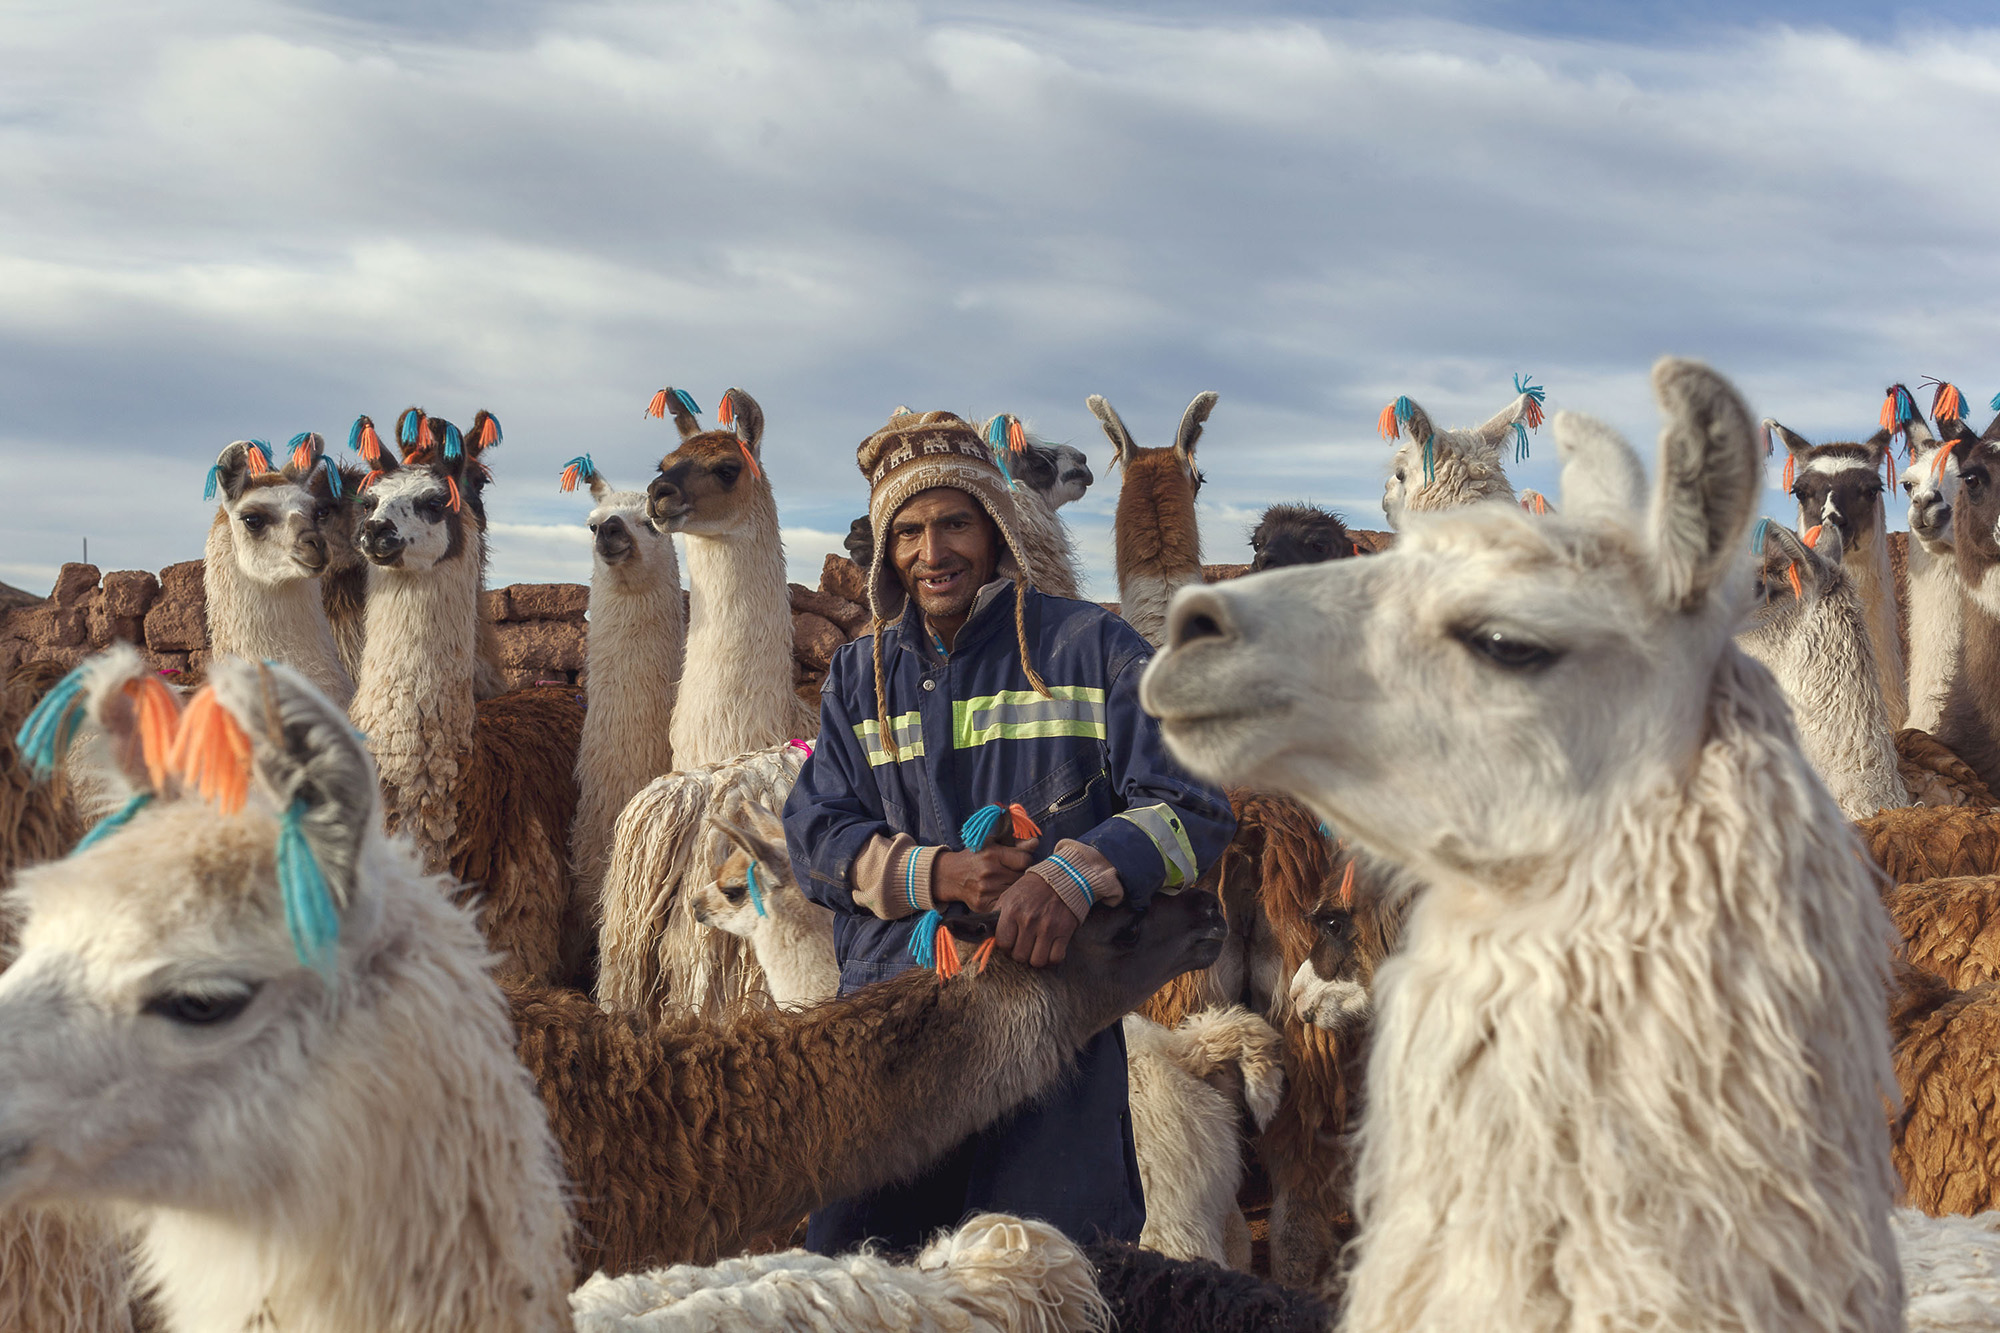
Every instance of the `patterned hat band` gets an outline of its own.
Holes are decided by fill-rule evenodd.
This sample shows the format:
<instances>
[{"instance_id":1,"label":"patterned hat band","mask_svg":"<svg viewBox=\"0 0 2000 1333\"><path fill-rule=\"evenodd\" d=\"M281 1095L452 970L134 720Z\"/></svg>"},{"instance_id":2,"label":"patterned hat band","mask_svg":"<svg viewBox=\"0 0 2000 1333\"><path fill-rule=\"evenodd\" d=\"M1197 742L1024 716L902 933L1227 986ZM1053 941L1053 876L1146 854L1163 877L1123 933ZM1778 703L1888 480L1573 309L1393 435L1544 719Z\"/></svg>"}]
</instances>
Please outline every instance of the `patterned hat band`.
<instances>
[{"instance_id":1,"label":"patterned hat band","mask_svg":"<svg viewBox=\"0 0 2000 1333\"><path fill-rule=\"evenodd\" d=\"M987 445L977 434L967 430L928 431L905 441L882 457L867 477L872 490L890 473L913 462L955 455L980 462L985 473L999 474Z\"/></svg>"}]
</instances>

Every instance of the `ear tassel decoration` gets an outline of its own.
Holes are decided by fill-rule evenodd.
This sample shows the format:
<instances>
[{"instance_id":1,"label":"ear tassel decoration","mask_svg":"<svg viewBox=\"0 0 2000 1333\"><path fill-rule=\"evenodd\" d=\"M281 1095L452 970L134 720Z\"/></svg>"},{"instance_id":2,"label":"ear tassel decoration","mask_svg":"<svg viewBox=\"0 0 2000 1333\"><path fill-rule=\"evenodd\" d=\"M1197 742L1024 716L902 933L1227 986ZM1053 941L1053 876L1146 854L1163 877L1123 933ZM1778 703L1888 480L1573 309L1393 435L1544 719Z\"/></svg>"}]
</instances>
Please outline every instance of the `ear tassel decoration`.
<instances>
[{"instance_id":1,"label":"ear tassel decoration","mask_svg":"<svg viewBox=\"0 0 2000 1333\"><path fill-rule=\"evenodd\" d=\"M86 668L80 665L67 674L37 703L16 734L15 744L23 762L37 779L48 779L65 755L84 719L82 693Z\"/></svg>"},{"instance_id":2,"label":"ear tassel decoration","mask_svg":"<svg viewBox=\"0 0 2000 1333\"><path fill-rule=\"evenodd\" d=\"M1530 456L1530 449L1527 429L1522 420L1517 420L1511 423L1511 429L1515 437L1515 460L1517 464L1526 461Z\"/></svg>"},{"instance_id":3,"label":"ear tassel decoration","mask_svg":"<svg viewBox=\"0 0 2000 1333\"><path fill-rule=\"evenodd\" d=\"M302 826L309 808L304 800L296 800L281 816L277 852L277 876L287 927L300 963L328 974L333 964L340 923L327 882Z\"/></svg>"},{"instance_id":4,"label":"ear tassel decoration","mask_svg":"<svg viewBox=\"0 0 2000 1333\"><path fill-rule=\"evenodd\" d=\"M317 462L323 450L323 443L311 432L300 432L291 438L287 446L290 450L289 465L302 471L307 471Z\"/></svg>"},{"instance_id":5,"label":"ear tassel decoration","mask_svg":"<svg viewBox=\"0 0 2000 1333\"><path fill-rule=\"evenodd\" d=\"M1538 491L1528 490L1521 499L1521 507L1526 511L1540 517L1546 516L1548 512L1548 503L1545 497Z\"/></svg>"},{"instance_id":6,"label":"ear tassel decoration","mask_svg":"<svg viewBox=\"0 0 2000 1333\"><path fill-rule=\"evenodd\" d=\"M216 498L219 473L219 464L211 466L207 473L203 493L203 501L212 501Z\"/></svg>"},{"instance_id":7,"label":"ear tassel decoration","mask_svg":"<svg viewBox=\"0 0 2000 1333\"><path fill-rule=\"evenodd\" d=\"M357 489L362 490L367 489L384 475L381 469L375 469L367 473Z\"/></svg>"},{"instance_id":8,"label":"ear tassel decoration","mask_svg":"<svg viewBox=\"0 0 2000 1333\"><path fill-rule=\"evenodd\" d=\"M1803 590L1797 564L1794 562L1788 565L1787 575L1796 599L1803 600Z\"/></svg>"},{"instance_id":9,"label":"ear tassel decoration","mask_svg":"<svg viewBox=\"0 0 2000 1333\"><path fill-rule=\"evenodd\" d=\"M1395 439L1400 426L1409 422L1413 416L1414 406L1408 396L1398 396L1392 403L1384 407L1378 418L1378 431L1384 439Z\"/></svg>"},{"instance_id":10,"label":"ear tassel decoration","mask_svg":"<svg viewBox=\"0 0 2000 1333\"><path fill-rule=\"evenodd\" d=\"M934 909L926 912L917 919L909 945L909 952L920 967L931 968L936 966L936 938L942 926L942 914Z\"/></svg>"},{"instance_id":11,"label":"ear tassel decoration","mask_svg":"<svg viewBox=\"0 0 2000 1333\"><path fill-rule=\"evenodd\" d=\"M81 853L128 823L142 809L154 799L153 791L139 791L130 796L119 809L102 819L85 834L71 851L72 856Z\"/></svg>"},{"instance_id":12,"label":"ear tassel decoration","mask_svg":"<svg viewBox=\"0 0 2000 1333\"><path fill-rule=\"evenodd\" d=\"M947 927L939 925L934 943L936 973L941 983L958 975L962 969L955 942Z\"/></svg>"},{"instance_id":13,"label":"ear tassel decoration","mask_svg":"<svg viewBox=\"0 0 2000 1333\"><path fill-rule=\"evenodd\" d=\"M411 408L405 410L399 419L397 429L398 442L407 457L411 451L417 449L426 437L427 418L420 408Z\"/></svg>"},{"instance_id":14,"label":"ear tassel decoration","mask_svg":"<svg viewBox=\"0 0 2000 1333\"><path fill-rule=\"evenodd\" d=\"M560 490L564 493L571 493L575 491L579 482L588 483L597 476L591 457L586 453L570 460L565 466L560 476Z\"/></svg>"},{"instance_id":15,"label":"ear tassel decoration","mask_svg":"<svg viewBox=\"0 0 2000 1333\"><path fill-rule=\"evenodd\" d=\"M130 678L121 689L134 703L142 756L152 788L157 791L164 788L170 772L170 756L181 721L182 713L179 700L171 688L156 674Z\"/></svg>"},{"instance_id":16,"label":"ear tassel decoration","mask_svg":"<svg viewBox=\"0 0 2000 1333\"><path fill-rule=\"evenodd\" d=\"M1955 436L1945 441L1932 458L1931 477L1934 483L1942 480L1949 458L1960 439Z\"/></svg>"},{"instance_id":17,"label":"ear tassel decoration","mask_svg":"<svg viewBox=\"0 0 2000 1333\"><path fill-rule=\"evenodd\" d=\"M1796 458L1789 450L1782 475L1782 488L1789 493L1795 484Z\"/></svg>"},{"instance_id":18,"label":"ear tassel decoration","mask_svg":"<svg viewBox=\"0 0 2000 1333\"><path fill-rule=\"evenodd\" d=\"M1546 388L1533 384L1531 375L1516 374L1512 379L1518 395L1525 395L1528 401L1523 404L1522 415L1529 427L1538 429L1545 419L1544 409Z\"/></svg>"},{"instance_id":19,"label":"ear tassel decoration","mask_svg":"<svg viewBox=\"0 0 2000 1333\"><path fill-rule=\"evenodd\" d=\"M252 752L247 733L214 695L212 687L205 686L197 693L185 711L168 761L172 770L227 816L242 810L248 790Z\"/></svg>"},{"instance_id":20,"label":"ear tassel decoration","mask_svg":"<svg viewBox=\"0 0 2000 1333\"><path fill-rule=\"evenodd\" d=\"M1880 416L1881 427L1893 430L1889 449L1892 454L1897 448L1908 449L1907 424L1918 417L1913 397L1905 386L1898 384L1888 388ZM1889 482L1893 486L1894 479L1892 473Z\"/></svg>"},{"instance_id":21,"label":"ear tassel decoration","mask_svg":"<svg viewBox=\"0 0 2000 1333\"><path fill-rule=\"evenodd\" d=\"M756 861L752 860L747 867L747 888L752 904L761 919L768 916L758 882Z\"/></svg>"},{"instance_id":22,"label":"ear tassel decoration","mask_svg":"<svg viewBox=\"0 0 2000 1333\"><path fill-rule=\"evenodd\" d=\"M269 444L260 440L250 440L246 452L246 464L252 475L275 471L270 458L272 451Z\"/></svg>"},{"instance_id":23,"label":"ear tassel decoration","mask_svg":"<svg viewBox=\"0 0 2000 1333\"><path fill-rule=\"evenodd\" d=\"M982 807L966 820L961 829L961 840L966 851L981 851L994 835L1004 817L1009 820L1009 834L1014 840L1023 841L1039 837L1041 831L1021 804L1015 803L1007 806L992 804Z\"/></svg>"},{"instance_id":24,"label":"ear tassel decoration","mask_svg":"<svg viewBox=\"0 0 2000 1333\"><path fill-rule=\"evenodd\" d=\"M974 976L982 975L994 953L997 937L988 937L974 952L971 959L971 966Z\"/></svg>"},{"instance_id":25,"label":"ear tassel decoration","mask_svg":"<svg viewBox=\"0 0 2000 1333\"><path fill-rule=\"evenodd\" d=\"M358 417L350 431L348 447L371 465L378 464L381 458L382 442L371 419L366 415Z\"/></svg>"},{"instance_id":26,"label":"ear tassel decoration","mask_svg":"<svg viewBox=\"0 0 2000 1333\"><path fill-rule=\"evenodd\" d=\"M461 494L455 478L448 475L444 478L447 483L449 495L449 508L454 512L460 512L462 505Z\"/></svg>"},{"instance_id":27,"label":"ear tassel decoration","mask_svg":"<svg viewBox=\"0 0 2000 1333\"><path fill-rule=\"evenodd\" d=\"M1346 864L1338 892L1338 902L1343 909L1351 909L1352 905L1355 876L1355 862L1350 859Z\"/></svg>"},{"instance_id":28,"label":"ear tassel decoration","mask_svg":"<svg viewBox=\"0 0 2000 1333\"><path fill-rule=\"evenodd\" d=\"M1769 517L1765 516L1759 518L1753 530L1749 548L1752 554L1761 554L1765 548L1765 544L1771 521Z\"/></svg>"},{"instance_id":29,"label":"ear tassel decoration","mask_svg":"<svg viewBox=\"0 0 2000 1333\"><path fill-rule=\"evenodd\" d=\"M1940 427L1950 422L1963 420L1964 399L1961 391L1954 385L1941 380L1927 378L1927 382L1935 385L1932 402L1931 415Z\"/></svg>"},{"instance_id":30,"label":"ear tassel decoration","mask_svg":"<svg viewBox=\"0 0 2000 1333\"><path fill-rule=\"evenodd\" d=\"M1771 424L1768 420L1760 422L1758 430L1764 454L1767 458L1772 454L1774 446Z\"/></svg>"},{"instance_id":31,"label":"ear tassel decoration","mask_svg":"<svg viewBox=\"0 0 2000 1333\"><path fill-rule=\"evenodd\" d=\"M1425 483L1429 484L1435 481L1435 464L1434 453L1435 433L1426 436L1423 447L1423 464Z\"/></svg>"},{"instance_id":32,"label":"ear tassel decoration","mask_svg":"<svg viewBox=\"0 0 2000 1333\"><path fill-rule=\"evenodd\" d=\"M456 426L447 421L443 427L444 442L443 455L446 460L456 460L462 457L464 452L463 436Z\"/></svg>"},{"instance_id":33,"label":"ear tassel decoration","mask_svg":"<svg viewBox=\"0 0 2000 1333\"><path fill-rule=\"evenodd\" d=\"M1991 400L1989 404L1989 410L2000 411L2000 393L1996 393Z\"/></svg>"},{"instance_id":34,"label":"ear tassel decoration","mask_svg":"<svg viewBox=\"0 0 2000 1333\"><path fill-rule=\"evenodd\" d=\"M491 413L482 409L475 418L471 442L473 446L482 450L498 446L502 442L503 434L499 421Z\"/></svg>"},{"instance_id":35,"label":"ear tassel decoration","mask_svg":"<svg viewBox=\"0 0 2000 1333\"><path fill-rule=\"evenodd\" d=\"M326 476L331 497L336 500L342 499L344 484L340 469L331 458L324 460Z\"/></svg>"},{"instance_id":36,"label":"ear tassel decoration","mask_svg":"<svg viewBox=\"0 0 2000 1333\"><path fill-rule=\"evenodd\" d=\"M1822 532L1823 525L1816 524L1805 532L1802 536L1803 544L1810 549L1816 548L1816 544Z\"/></svg>"},{"instance_id":37,"label":"ear tassel decoration","mask_svg":"<svg viewBox=\"0 0 2000 1333\"><path fill-rule=\"evenodd\" d=\"M1883 463L1885 478L1885 484L1888 490L1893 494L1896 484L1895 454L1892 449L1884 452ZM1909 448L1906 452L1910 458L1914 461L1914 448Z\"/></svg>"}]
</instances>

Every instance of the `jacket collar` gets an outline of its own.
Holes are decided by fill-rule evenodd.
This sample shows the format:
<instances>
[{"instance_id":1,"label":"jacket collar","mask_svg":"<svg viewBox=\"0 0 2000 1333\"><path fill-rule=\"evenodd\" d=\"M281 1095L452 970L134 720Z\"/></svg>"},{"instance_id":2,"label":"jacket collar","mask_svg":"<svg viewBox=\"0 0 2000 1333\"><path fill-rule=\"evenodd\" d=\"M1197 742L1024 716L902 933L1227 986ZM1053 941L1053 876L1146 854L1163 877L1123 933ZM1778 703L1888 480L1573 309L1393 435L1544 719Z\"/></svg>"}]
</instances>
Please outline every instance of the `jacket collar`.
<instances>
[{"instance_id":1,"label":"jacket collar","mask_svg":"<svg viewBox=\"0 0 2000 1333\"><path fill-rule=\"evenodd\" d=\"M977 591L972 611L958 633L950 656L958 656L981 649L1000 627L1012 628L1012 608L1015 585L1013 578L999 575ZM916 652L928 660L942 661L946 655L938 650L913 598L908 600L899 624L899 647Z\"/></svg>"}]
</instances>

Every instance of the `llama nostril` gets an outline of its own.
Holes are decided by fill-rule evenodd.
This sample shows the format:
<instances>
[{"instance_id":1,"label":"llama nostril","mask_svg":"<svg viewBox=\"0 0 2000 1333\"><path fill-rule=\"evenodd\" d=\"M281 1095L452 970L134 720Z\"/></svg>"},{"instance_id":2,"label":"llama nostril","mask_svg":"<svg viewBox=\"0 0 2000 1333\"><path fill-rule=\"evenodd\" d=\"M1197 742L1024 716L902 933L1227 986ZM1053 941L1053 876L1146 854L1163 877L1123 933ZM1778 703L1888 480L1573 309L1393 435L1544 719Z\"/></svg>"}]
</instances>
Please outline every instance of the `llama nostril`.
<instances>
[{"instance_id":1,"label":"llama nostril","mask_svg":"<svg viewBox=\"0 0 2000 1333\"><path fill-rule=\"evenodd\" d=\"M1170 607L1167 640L1171 648L1183 648L1196 641L1209 639L1226 640L1235 637L1231 619L1222 599L1211 592L1204 591L1182 595Z\"/></svg>"}]
</instances>

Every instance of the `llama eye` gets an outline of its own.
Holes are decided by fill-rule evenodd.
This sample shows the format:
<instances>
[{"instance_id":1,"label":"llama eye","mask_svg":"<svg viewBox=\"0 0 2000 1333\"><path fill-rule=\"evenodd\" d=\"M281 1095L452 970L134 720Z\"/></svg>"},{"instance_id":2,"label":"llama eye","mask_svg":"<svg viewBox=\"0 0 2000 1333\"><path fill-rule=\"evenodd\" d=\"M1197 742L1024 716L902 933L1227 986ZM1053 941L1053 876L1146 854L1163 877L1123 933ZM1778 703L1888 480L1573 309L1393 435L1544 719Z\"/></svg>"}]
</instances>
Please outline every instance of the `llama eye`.
<instances>
[{"instance_id":1,"label":"llama eye","mask_svg":"<svg viewBox=\"0 0 2000 1333\"><path fill-rule=\"evenodd\" d=\"M1903 482L1903 490L1906 496L1913 496L1914 488L1913 483Z\"/></svg>"},{"instance_id":2,"label":"llama eye","mask_svg":"<svg viewBox=\"0 0 2000 1333\"><path fill-rule=\"evenodd\" d=\"M242 516L240 520L245 529L253 535L262 533L267 521L263 516L255 514L247 514Z\"/></svg>"},{"instance_id":3,"label":"llama eye","mask_svg":"<svg viewBox=\"0 0 2000 1333\"><path fill-rule=\"evenodd\" d=\"M1351 914L1344 911L1326 913L1314 919L1321 933L1337 943L1344 943L1352 936L1354 925Z\"/></svg>"},{"instance_id":4,"label":"llama eye","mask_svg":"<svg viewBox=\"0 0 2000 1333\"><path fill-rule=\"evenodd\" d=\"M1517 671L1538 671L1550 665L1560 656L1558 652L1530 641L1514 638L1499 630L1487 627L1459 631L1456 636L1472 652L1501 667Z\"/></svg>"},{"instance_id":5,"label":"llama eye","mask_svg":"<svg viewBox=\"0 0 2000 1333\"><path fill-rule=\"evenodd\" d=\"M741 468L733 466L723 466L716 469L716 476L724 486L733 486L740 475Z\"/></svg>"},{"instance_id":6,"label":"llama eye","mask_svg":"<svg viewBox=\"0 0 2000 1333\"><path fill-rule=\"evenodd\" d=\"M313 520L316 525L324 522L331 514L331 506L323 504L315 507L313 514Z\"/></svg>"},{"instance_id":7,"label":"llama eye","mask_svg":"<svg viewBox=\"0 0 2000 1333\"><path fill-rule=\"evenodd\" d=\"M1399 484L1405 482L1405 473L1403 469L1397 468L1394 472L1394 478Z\"/></svg>"},{"instance_id":8,"label":"llama eye","mask_svg":"<svg viewBox=\"0 0 2000 1333\"><path fill-rule=\"evenodd\" d=\"M188 1026L207 1026L228 1022L241 1015L255 997L259 988L254 985L225 994L194 992L176 992L155 996L144 1005L142 1012Z\"/></svg>"},{"instance_id":9,"label":"llama eye","mask_svg":"<svg viewBox=\"0 0 2000 1333\"><path fill-rule=\"evenodd\" d=\"M435 523L442 519L445 507L442 501L434 499L426 499L417 506L418 512L426 521Z\"/></svg>"}]
</instances>

